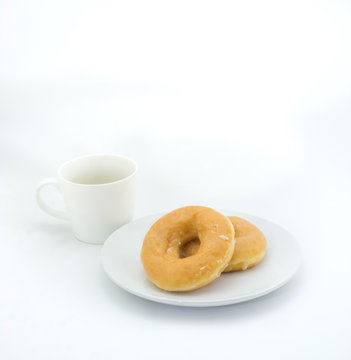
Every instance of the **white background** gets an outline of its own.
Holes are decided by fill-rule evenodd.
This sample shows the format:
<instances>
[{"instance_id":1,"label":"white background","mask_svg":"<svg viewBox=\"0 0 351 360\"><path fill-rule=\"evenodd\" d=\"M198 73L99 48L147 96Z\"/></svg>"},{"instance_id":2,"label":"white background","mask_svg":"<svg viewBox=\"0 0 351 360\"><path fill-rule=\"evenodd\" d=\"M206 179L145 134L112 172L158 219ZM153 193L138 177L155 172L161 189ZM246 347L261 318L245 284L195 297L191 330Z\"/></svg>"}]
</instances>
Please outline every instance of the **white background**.
<instances>
[{"instance_id":1,"label":"white background","mask_svg":"<svg viewBox=\"0 0 351 360\"><path fill-rule=\"evenodd\" d=\"M351 6L349 1L116 1L41 1L1 0L0 5L0 182L0 358L5 360L72 359L219 359L223 358L262 359L349 359L351 350L350 269L351 174L350 159L351 105ZM136 217L173 209L182 205L197 204L251 213L279 223L295 235L303 250L303 266L290 283L274 293L251 302L227 307L201 309L179 308L148 302L123 292L104 275L100 262L100 247L81 243L74 239L68 224L50 217L39 210L34 199L35 186L43 177L54 176L59 165L72 157L97 152L123 154L136 160L140 166ZM61 206L59 195L49 190L45 193L49 202Z\"/></svg>"}]
</instances>

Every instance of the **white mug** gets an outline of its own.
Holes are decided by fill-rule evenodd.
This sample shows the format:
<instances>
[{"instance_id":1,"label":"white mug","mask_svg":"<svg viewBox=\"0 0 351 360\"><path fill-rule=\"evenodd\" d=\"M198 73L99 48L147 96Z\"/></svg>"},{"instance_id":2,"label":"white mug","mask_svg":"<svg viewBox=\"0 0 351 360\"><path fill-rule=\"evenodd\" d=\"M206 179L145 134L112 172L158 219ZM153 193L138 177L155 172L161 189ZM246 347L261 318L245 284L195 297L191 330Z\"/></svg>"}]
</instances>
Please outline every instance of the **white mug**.
<instances>
[{"instance_id":1,"label":"white mug","mask_svg":"<svg viewBox=\"0 0 351 360\"><path fill-rule=\"evenodd\" d=\"M42 210L53 216L70 221L75 235L79 240L89 243L102 244L114 230L131 220L133 216L135 201L137 166L135 162L127 158L114 155L90 155L76 158L61 165L58 170L58 177L45 179L39 185L36 192L37 201ZM50 208L41 198L41 189L47 185L55 185L63 195L66 211L61 211Z\"/></svg>"}]
</instances>

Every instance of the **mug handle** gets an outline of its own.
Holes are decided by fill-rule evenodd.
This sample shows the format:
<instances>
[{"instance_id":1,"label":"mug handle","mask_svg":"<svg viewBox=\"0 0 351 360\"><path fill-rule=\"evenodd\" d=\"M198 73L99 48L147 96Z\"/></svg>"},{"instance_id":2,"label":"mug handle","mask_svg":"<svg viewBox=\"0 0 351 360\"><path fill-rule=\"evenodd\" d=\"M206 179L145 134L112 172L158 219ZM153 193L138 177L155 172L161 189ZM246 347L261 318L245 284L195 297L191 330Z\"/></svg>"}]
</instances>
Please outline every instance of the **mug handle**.
<instances>
[{"instance_id":1,"label":"mug handle","mask_svg":"<svg viewBox=\"0 0 351 360\"><path fill-rule=\"evenodd\" d=\"M41 189L46 186L48 185L50 186L54 186L59 190L58 186L58 182L56 178L47 178L42 181L38 186L36 192L36 199L39 206L43 211L53 216L58 218L67 220L68 218L67 213L64 211L54 209L48 206L41 198Z\"/></svg>"}]
</instances>

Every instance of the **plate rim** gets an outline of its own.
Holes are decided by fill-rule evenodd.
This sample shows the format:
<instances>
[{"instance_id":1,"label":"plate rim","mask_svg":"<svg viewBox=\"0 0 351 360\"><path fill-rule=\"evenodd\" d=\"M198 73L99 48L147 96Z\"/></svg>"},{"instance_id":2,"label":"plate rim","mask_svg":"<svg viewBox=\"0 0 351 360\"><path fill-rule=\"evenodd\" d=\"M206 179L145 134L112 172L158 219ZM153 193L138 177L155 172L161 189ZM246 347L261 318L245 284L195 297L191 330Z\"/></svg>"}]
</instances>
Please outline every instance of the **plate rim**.
<instances>
[{"instance_id":1,"label":"plate rim","mask_svg":"<svg viewBox=\"0 0 351 360\"><path fill-rule=\"evenodd\" d=\"M232 305L252 300L266 295L278 289L288 283L300 268L302 260L302 254L300 245L293 234L277 223L255 215L238 211L229 211L224 209L220 209L219 212L226 214L230 213L234 216L246 216L255 218L273 225L280 228L289 234L293 240L297 251L296 263L290 272L289 276L288 276L265 289L261 291L235 298L228 298L217 300L205 300L199 299L195 300L169 299L155 295L150 295L136 291L132 288L123 285L114 279L106 267L103 260L103 253L106 248L105 244L112 238L115 233L135 222L144 220L151 217L162 216L168 213L166 211L143 216L132 221L118 228L109 235L102 247L100 255L103 269L110 280L116 285L125 291L133 295L149 301L175 306L188 307L212 307Z\"/></svg>"}]
</instances>

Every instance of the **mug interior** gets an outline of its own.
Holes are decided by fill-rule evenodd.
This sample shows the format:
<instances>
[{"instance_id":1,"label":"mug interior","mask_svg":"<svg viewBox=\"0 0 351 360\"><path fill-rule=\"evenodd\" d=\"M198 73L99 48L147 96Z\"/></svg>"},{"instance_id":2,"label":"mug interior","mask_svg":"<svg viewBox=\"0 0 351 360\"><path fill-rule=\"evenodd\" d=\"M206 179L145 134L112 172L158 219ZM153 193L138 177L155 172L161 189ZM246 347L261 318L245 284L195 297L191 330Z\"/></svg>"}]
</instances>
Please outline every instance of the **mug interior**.
<instances>
[{"instance_id":1,"label":"mug interior","mask_svg":"<svg viewBox=\"0 0 351 360\"><path fill-rule=\"evenodd\" d=\"M128 158L111 155L93 155L90 156L74 159L62 165L58 172L60 176L67 181L78 184L91 185L107 184L122 180L132 175L136 172L136 163Z\"/></svg>"}]
</instances>

